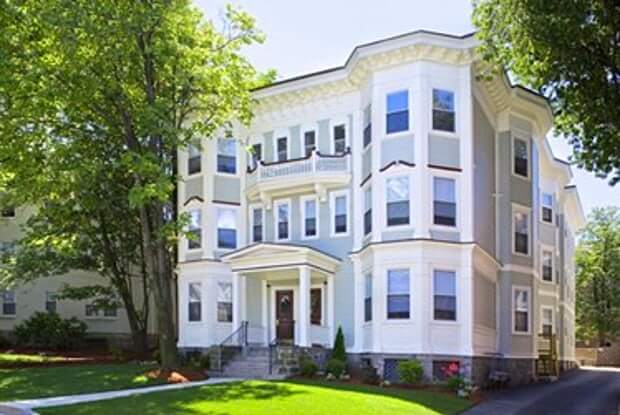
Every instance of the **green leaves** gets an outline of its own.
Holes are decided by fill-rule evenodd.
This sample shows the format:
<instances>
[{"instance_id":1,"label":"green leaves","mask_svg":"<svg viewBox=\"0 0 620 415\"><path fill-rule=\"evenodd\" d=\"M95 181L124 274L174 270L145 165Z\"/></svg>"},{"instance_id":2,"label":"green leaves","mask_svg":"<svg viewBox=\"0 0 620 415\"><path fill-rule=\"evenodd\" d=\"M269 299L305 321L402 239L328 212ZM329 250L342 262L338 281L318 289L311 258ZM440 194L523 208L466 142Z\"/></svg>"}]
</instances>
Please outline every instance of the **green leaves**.
<instances>
[{"instance_id":1,"label":"green leaves","mask_svg":"<svg viewBox=\"0 0 620 415\"><path fill-rule=\"evenodd\" d=\"M479 31L477 35L481 42L480 52L484 59L496 68L503 67L519 81L544 94L549 99L555 114L555 127L556 133L565 135L573 147L575 160L578 165L609 179L613 186L620 178L620 4L601 0L579 0L567 2L547 2L535 0L476 0L474 4L473 20Z\"/></svg>"}]
</instances>

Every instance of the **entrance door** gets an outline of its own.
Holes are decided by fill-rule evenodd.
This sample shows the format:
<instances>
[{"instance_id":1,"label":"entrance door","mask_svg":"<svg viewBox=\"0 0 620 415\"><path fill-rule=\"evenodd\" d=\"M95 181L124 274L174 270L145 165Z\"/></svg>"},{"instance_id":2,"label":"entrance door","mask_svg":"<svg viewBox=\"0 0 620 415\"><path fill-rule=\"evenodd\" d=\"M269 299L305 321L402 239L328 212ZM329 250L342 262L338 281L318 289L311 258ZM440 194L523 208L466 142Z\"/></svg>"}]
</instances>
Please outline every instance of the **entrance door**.
<instances>
[{"instance_id":1,"label":"entrance door","mask_svg":"<svg viewBox=\"0 0 620 415\"><path fill-rule=\"evenodd\" d=\"M294 312L293 314L294 306L293 299L294 297L293 290L278 290L276 293L276 327L278 341L292 342L294 337Z\"/></svg>"}]
</instances>

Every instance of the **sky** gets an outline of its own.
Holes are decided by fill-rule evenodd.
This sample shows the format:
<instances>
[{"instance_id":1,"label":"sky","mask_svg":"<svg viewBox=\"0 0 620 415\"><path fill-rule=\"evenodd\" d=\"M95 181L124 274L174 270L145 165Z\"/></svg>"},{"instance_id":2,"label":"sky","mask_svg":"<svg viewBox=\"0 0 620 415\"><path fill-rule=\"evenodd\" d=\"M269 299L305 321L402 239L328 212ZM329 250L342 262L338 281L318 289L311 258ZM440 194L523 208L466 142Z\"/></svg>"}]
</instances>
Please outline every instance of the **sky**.
<instances>
[{"instance_id":1,"label":"sky","mask_svg":"<svg viewBox=\"0 0 620 415\"><path fill-rule=\"evenodd\" d=\"M355 46L388 37L421 29L443 32L460 35L474 31L471 21L471 0L228 0L195 0L196 5L217 25L221 23L224 9L227 2L241 7L256 18L257 25L265 34L267 38L264 44L249 47L243 52L258 70L276 69L281 79L342 65ZM620 206L620 184L615 188L610 187L605 180L596 178L593 174L573 167L574 178L573 183L577 185L586 215L594 207L611 205ZM571 148L564 140L549 134L548 138L555 156L566 160L571 154Z\"/></svg>"}]
</instances>

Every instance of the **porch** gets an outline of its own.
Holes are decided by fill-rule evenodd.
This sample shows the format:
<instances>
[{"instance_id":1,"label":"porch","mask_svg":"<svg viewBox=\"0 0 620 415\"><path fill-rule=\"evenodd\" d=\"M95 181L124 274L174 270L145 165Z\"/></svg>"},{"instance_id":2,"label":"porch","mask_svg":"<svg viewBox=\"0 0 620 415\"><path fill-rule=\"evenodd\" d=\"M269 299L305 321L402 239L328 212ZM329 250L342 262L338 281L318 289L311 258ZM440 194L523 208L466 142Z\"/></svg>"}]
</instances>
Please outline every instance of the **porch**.
<instances>
[{"instance_id":1,"label":"porch","mask_svg":"<svg viewBox=\"0 0 620 415\"><path fill-rule=\"evenodd\" d=\"M232 324L230 336L222 341L229 344L265 346L276 344L288 344L303 347L319 346L332 347L334 336L334 275L341 260L310 247L287 244L259 243L222 256L222 260L230 265L233 271L232 284Z\"/></svg>"}]
</instances>

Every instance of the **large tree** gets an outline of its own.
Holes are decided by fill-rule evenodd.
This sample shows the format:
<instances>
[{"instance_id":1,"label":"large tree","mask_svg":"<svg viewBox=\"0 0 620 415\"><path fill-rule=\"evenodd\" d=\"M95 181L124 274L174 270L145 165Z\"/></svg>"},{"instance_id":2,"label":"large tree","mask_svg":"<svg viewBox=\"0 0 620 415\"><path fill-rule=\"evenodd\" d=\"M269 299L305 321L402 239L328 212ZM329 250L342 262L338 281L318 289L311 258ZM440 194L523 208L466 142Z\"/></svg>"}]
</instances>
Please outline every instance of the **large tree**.
<instances>
[{"instance_id":1,"label":"large tree","mask_svg":"<svg viewBox=\"0 0 620 415\"><path fill-rule=\"evenodd\" d=\"M609 179L612 185L620 180L620 2L613 0L581 0L559 1L521 0L474 0L474 22L479 31L477 35L482 42L481 54L495 69L504 68L519 81L533 88L549 98L555 114L555 126L557 133L564 135L573 146L575 160L578 165Z\"/></svg>"},{"instance_id":2,"label":"large tree","mask_svg":"<svg viewBox=\"0 0 620 415\"><path fill-rule=\"evenodd\" d=\"M251 89L271 76L260 76L240 53L243 46L262 41L262 34L256 30L253 17L229 7L222 28L218 30L212 22L205 21L189 0L1 0L0 18L0 150L13 187L22 202L44 205L46 200L55 198L57 186L81 186L79 181L53 179L73 174L46 164L50 153L75 161L88 160L104 171L124 172L130 185L126 192L128 215L135 215L139 236L145 269L153 293L162 365L165 370L177 365L176 336L173 317L173 285L175 262L175 242L180 226L175 197L177 149L198 137L209 137L218 131L229 127L232 121L249 122L251 115ZM89 141L108 150L91 152ZM110 184L102 174L102 187ZM69 162L63 167L73 169Z\"/></svg>"},{"instance_id":3,"label":"large tree","mask_svg":"<svg viewBox=\"0 0 620 415\"><path fill-rule=\"evenodd\" d=\"M587 226L580 235L580 240L576 255L577 270L576 275L576 314L579 336L587 338L595 338L601 346L620 335L620 207L598 208L591 213Z\"/></svg>"}]
</instances>

